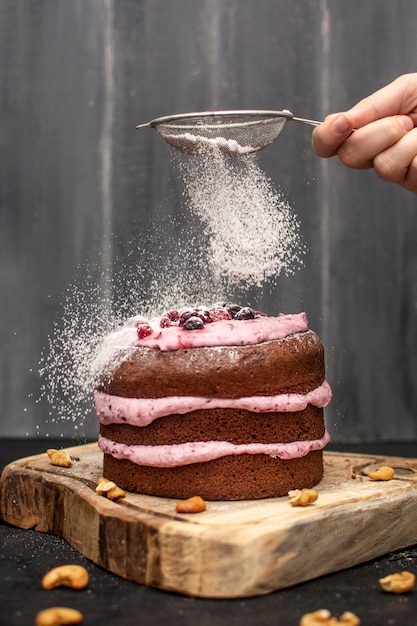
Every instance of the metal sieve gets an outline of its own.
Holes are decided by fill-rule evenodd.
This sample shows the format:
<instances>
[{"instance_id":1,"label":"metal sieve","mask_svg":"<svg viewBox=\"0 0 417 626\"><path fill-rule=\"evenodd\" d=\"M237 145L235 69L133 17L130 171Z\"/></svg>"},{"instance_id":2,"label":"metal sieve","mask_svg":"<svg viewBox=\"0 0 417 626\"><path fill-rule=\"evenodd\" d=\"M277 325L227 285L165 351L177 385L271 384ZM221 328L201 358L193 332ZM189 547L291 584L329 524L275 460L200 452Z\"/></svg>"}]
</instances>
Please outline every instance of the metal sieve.
<instances>
[{"instance_id":1,"label":"metal sieve","mask_svg":"<svg viewBox=\"0 0 417 626\"><path fill-rule=\"evenodd\" d=\"M147 123L136 126L137 130L148 127L156 129L166 142L179 151L189 155L203 157L228 156L241 156L258 152L273 142L282 131L287 121L291 120L312 126L319 126L322 122L296 117L288 110L278 111L266 111L245 110L241 111L229 111L207 112L180 114L157 118Z\"/></svg>"}]
</instances>

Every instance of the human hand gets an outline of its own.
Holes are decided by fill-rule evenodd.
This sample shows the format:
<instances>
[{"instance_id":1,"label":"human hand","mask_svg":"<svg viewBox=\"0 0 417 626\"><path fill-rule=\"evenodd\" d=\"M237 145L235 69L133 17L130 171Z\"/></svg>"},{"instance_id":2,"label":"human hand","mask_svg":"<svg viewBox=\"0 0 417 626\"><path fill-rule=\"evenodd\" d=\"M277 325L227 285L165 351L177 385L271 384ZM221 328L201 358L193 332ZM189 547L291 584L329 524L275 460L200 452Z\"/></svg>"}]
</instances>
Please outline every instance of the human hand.
<instances>
[{"instance_id":1,"label":"human hand","mask_svg":"<svg viewBox=\"0 0 417 626\"><path fill-rule=\"evenodd\" d=\"M337 155L343 164L351 168L364 169L374 168L378 175L384 180L398 184L410 191L417 193L417 73L403 75L358 103L347 111L330 115L324 121L322 125L314 129L312 137L312 148L318 156L326 158Z\"/></svg>"}]
</instances>

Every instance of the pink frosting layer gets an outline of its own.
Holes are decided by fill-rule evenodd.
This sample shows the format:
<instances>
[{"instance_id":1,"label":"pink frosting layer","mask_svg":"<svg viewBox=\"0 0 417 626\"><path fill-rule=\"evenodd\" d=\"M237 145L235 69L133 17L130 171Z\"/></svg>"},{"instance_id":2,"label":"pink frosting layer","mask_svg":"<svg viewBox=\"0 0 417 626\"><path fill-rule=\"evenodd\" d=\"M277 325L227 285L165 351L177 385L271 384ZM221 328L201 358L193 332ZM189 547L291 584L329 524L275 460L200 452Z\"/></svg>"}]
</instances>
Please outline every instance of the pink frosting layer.
<instances>
[{"instance_id":1,"label":"pink frosting layer","mask_svg":"<svg viewBox=\"0 0 417 626\"><path fill-rule=\"evenodd\" d=\"M159 317L149 322L153 330L151 334L141 339L138 338L136 326L127 326L107 336L105 346L144 346L167 351L198 347L251 345L271 340L281 339L292 334L308 330L308 321L305 313L285 315L281 314L277 317L260 317L248 320L223 320L205 324L202 329L188 331L176 326L171 326L164 328L159 327Z\"/></svg>"},{"instance_id":2,"label":"pink frosting layer","mask_svg":"<svg viewBox=\"0 0 417 626\"><path fill-rule=\"evenodd\" d=\"M136 464L164 468L182 466L196 463L207 462L225 456L247 454L264 454L284 460L302 457L315 450L322 450L330 440L330 434L326 431L324 436L319 440L285 443L275 443L269 444L255 443L239 445L224 441L190 442L182 444L153 446L134 445L130 446L114 442L99 435L98 444L103 453L107 453L118 459L126 459Z\"/></svg>"},{"instance_id":3,"label":"pink frosting layer","mask_svg":"<svg viewBox=\"0 0 417 626\"><path fill-rule=\"evenodd\" d=\"M325 382L319 387L305 395L292 393L273 396L260 396L246 397L234 399L185 396L175 396L153 399L124 398L95 391L95 405L98 419L103 424L128 424L139 427L148 425L158 418L173 414L185 414L192 411L204 409L224 408L243 409L256 413L273 412L291 412L302 411L310 404L322 408L328 405L332 396L329 384Z\"/></svg>"}]
</instances>

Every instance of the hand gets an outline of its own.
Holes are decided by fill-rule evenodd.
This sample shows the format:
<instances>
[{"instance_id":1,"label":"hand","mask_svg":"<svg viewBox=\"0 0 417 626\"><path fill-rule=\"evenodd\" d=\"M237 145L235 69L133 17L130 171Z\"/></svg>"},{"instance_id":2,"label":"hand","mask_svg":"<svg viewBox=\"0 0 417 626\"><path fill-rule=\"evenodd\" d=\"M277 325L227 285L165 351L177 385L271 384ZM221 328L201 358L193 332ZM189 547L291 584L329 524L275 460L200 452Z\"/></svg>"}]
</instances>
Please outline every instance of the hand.
<instances>
[{"instance_id":1,"label":"hand","mask_svg":"<svg viewBox=\"0 0 417 626\"><path fill-rule=\"evenodd\" d=\"M361 101L348 111L329 115L322 124L313 131L312 140L312 148L318 156L326 158L337 155L346 166L358 169L366 169L374 167L378 175L384 180L398 184L417 194L417 73L403 75L384 87Z\"/></svg>"}]
</instances>

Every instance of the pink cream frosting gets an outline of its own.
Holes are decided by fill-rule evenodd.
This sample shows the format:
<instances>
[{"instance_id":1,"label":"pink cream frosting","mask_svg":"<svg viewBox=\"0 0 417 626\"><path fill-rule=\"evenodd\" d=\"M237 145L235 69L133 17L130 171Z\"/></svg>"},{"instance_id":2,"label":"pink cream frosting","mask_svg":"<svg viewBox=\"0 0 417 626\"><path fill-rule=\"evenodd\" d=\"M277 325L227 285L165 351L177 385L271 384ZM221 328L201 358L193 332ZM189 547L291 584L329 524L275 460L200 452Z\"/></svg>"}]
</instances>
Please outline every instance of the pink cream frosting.
<instances>
[{"instance_id":1,"label":"pink cream frosting","mask_svg":"<svg viewBox=\"0 0 417 626\"><path fill-rule=\"evenodd\" d=\"M117 443L99 435L98 445L101 451L119 459L126 459L138 465L167 468L187 465L195 463L207 462L225 456L247 454L264 454L284 460L302 457L315 450L322 450L331 439L327 430L321 439L299 442L263 444L259 443L243 444L239 445L224 441L189 442L181 444L153 446L129 445Z\"/></svg>"},{"instance_id":2,"label":"pink cream frosting","mask_svg":"<svg viewBox=\"0 0 417 626\"><path fill-rule=\"evenodd\" d=\"M141 339L138 338L137 329L134 325L124 327L107 336L104 346L141 346L159 349L165 351L202 347L252 345L267 341L281 339L289 335L308 330L308 321L305 313L282 315L275 317L259 317L247 320L223 320L205 324L202 329L188 331L174 325L161 329L159 325L160 318L156 318L148 323L154 331L149 335Z\"/></svg>"},{"instance_id":3,"label":"pink cream frosting","mask_svg":"<svg viewBox=\"0 0 417 626\"><path fill-rule=\"evenodd\" d=\"M185 396L174 396L152 399L134 398L124 398L97 391L95 393L95 406L98 419L103 424L128 424L139 427L146 426L158 418L172 414L185 414L192 411L204 409L227 408L242 409L257 413L270 412L290 412L303 411L309 403L319 408L327 406L331 399L331 391L328 383L324 382L321 386L306 394L291 393L274 396L257 396L232 399L228 398L216 398Z\"/></svg>"}]
</instances>

